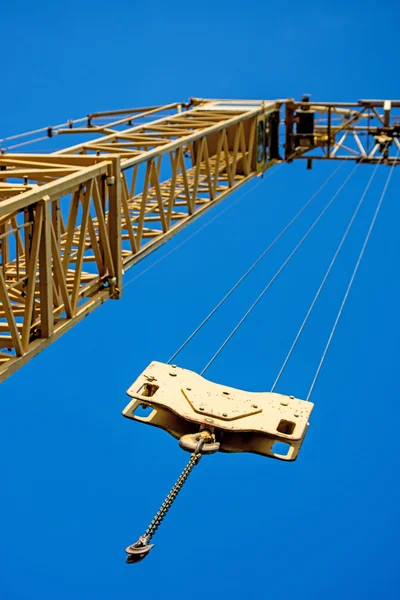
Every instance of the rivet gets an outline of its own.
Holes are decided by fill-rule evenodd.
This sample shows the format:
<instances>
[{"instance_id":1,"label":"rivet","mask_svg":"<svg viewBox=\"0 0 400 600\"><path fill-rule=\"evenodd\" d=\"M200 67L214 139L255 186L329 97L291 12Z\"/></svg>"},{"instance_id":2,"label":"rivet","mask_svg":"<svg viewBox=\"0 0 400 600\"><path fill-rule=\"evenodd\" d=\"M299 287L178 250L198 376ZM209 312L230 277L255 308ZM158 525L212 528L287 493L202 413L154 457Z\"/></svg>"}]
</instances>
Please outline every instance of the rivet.
<instances>
[{"instance_id":1,"label":"rivet","mask_svg":"<svg viewBox=\"0 0 400 600\"><path fill-rule=\"evenodd\" d=\"M288 402L286 401L282 401L280 404L283 406L287 406L288 404Z\"/></svg>"},{"instance_id":2,"label":"rivet","mask_svg":"<svg viewBox=\"0 0 400 600\"><path fill-rule=\"evenodd\" d=\"M294 396L290 396L290 399L294 399Z\"/></svg>"},{"instance_id":3,"label":"rivet","mask_svg":"<svg viewBox=\"0 0 400 600\"><path fill-rule=\"evenodd\" d=\"M222 413L223 418L224 417L227 417L227 413Z\"/></svg>"},{"instance_id":4,"label":"rivet","mask_svg":"<svg viewBox=\"0 0 400 600\"><path fill-rule=\"evenodd\" d=\"M299 417L299 413L294 413L295 418L296 417Z\"/></svg>"},{"instance_id":5,"label":"rivet","mask_svg":"<svg viewBox=\"0 0 400 600\"><path fill-rule=\"evenodd\" d=\"M191 388L189 387L186 388L187 391L191 391Z\"/></svg>"},{"instance_id":6,"label":"rivet","mask_svg":"<svg viewBox=\"0 0 400 600\"><path fill-rule=\"evenodd\" d=\"M222 393L225 395L229 395L229 392L225 391Z\"/></svg>"},{"instance_id":7,"label":"rivet","mask_svg":"<svg viewBox=\"0 0 400 600\"><path fill-rule=\"evenodd\" d=\"M174 377L177 376L177 373L171 372L170 371L169 375Z\"/></svg>"},{"instance_id":8,"label":"rivet","mask_svg":"<svg viewBox=\"0 0 400 600\"><path fill-rule=\"evenodd\" d=\"M258 405L254 404L253 403L252 408L253 408L257 409L258 407Z\"/></svg>"},{"instance_id":9,"label":"rivet","mask_svg":"<svg viewBox=\"0 0 400 600\"><path fill-rule=\"evenodd\" d=\"M199 409L202 411L204 411L204 407L200 406Z\"/></svg>"},{"instance_id":10,"label":"rivet","mask_svg":"<svg viewBox=\"0 0 400 600\"><path fill-rule=\"evenodd\" d=\"M176 367L177 369L176 365L171 365L171 367L175 369Z\"/></svg>"},{"instance_id":11,"label":"rivet","mask_svg":"<svg viewBox=\"0 0 400 600\"><path fill-rule=\"evenodd\" d=\"M205 421L209 423L213 423L214 422L213 419L209 418L205 418Z\"/></svg>"}]
</instances>

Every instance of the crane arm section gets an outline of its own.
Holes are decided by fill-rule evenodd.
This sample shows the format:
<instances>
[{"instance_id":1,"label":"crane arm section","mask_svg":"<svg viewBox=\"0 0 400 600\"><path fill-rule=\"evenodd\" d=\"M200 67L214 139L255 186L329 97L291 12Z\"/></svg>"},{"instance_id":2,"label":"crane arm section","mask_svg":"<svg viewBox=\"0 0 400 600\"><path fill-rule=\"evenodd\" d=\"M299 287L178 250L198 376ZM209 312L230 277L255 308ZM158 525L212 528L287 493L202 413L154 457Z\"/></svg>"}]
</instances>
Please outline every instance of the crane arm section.
<instances>
[{"instance_id":1,"label":"crane arm section","mask_svg":"<svg viewBox=\"0 0 400 600\"><path fill-rule=\"evenodd\" d=\"M314 159L361 160L366 163L381 160L392 166L399 163L392 155L392 148L399 149L400 123L395 113L396 103L371 101L355 104L314 104L304 98L299 104L291 100L245 101L192 99L188 104L176 103L157 107L95 113L77 121L45 129L45 137L67 140L73 135L79 142L50 153L20 152L21 146L34 142L31 131L22 142L3 148L0 160L0 382L11 374L107 299L121 297L123 273L130 267L216 203L254 177L282 160L307 159L309 167Z\"/></svg>"}]
</instances>

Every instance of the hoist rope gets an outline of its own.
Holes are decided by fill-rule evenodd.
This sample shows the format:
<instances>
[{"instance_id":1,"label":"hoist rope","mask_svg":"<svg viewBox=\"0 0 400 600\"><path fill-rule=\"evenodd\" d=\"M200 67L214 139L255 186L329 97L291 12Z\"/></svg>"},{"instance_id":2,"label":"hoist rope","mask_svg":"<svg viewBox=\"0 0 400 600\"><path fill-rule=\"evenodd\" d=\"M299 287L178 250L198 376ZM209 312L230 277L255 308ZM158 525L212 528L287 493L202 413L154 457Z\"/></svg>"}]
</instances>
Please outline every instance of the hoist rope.
<instances>
[{"instance_id":1,"label":"hoist rope","mask_svg":"<svg viewBox=\"0 0 400 600\"><path fill-rule=\"evenodd\" d=\"M324 350L313 380L306 398L307 402L310 399L323 365L337 327L345 306L356 276L363 257L368 243L373 230L385 196L393 173L393 168L391 168L387 178L381 195L373 216L352 274L334 323ZM397 159L400 153L398 151L396 158Z\"/></svg>"},{"instance_id":2,"label":"hoist rope","mask_svg":"<svg viewBox=\"0 0 400 600\"><path fill-rule=\"evenodd\" d=\"M277 236L259 256L248 269L237 281L217 304L208 314L203 320L193 331L170 358L166 364L170 364L176 357L188 344L211 318L256 267L260 262L275 245L279 240L297 220L324 188L343 166L343 163L339 163L341 164L333 171L319 188L309 199L292 219L281 231Z\"/></svg>"},{"instance_id":3,"label":"hoist rope","mask_svg":"<svg viewBox=\"0 0 400 600\"><path fill-rule=\"evenodd\" d=\"M345 180L325 206L301 239L278 270L265 287L250 307L236 325L203 369L200 374L203 375L219 355L238 330L253 310L287 265L311 233L338 196L348 182L354 174L358 168L360 163L357 163Z\"/></svg>"},{"instance_id":4,"label":"hoist rope","mask_svg":"<svg viewBox=\"0 0 400 600\"><path fill-rule=\"evenodd\" d=\"M233 202L227 205L222 211L217 214L186 238L147 267L142 271L136 275L125 284L124 285L124 289L133 282L142 276L147 272L156 266L177 250L187 243L224 214L244 199L249 194L257 188L262 183L262 178L258 178L257 182L249 189L244 192ZM263 178L268 179L273 174L277 172L284 164L280 164L275 168L270 170L268 174Z\"/></svg>"},{"instance_id":5,"label":"hoist rope","mask_svg":"<svg viewBox=\"0 0 400 600\"><path fill-rule=\"evenodd\" d=\"M355 209L344 233L335 252L308 310L289 350L271 389L271 393L274 391L283 373L300 337L314 308L317 301L334 266L340 252L348 236L356 218L363 204L377 171L380 162L378 162L375 167L371 175L359 201Z\"/></svg>"}]
</instances>

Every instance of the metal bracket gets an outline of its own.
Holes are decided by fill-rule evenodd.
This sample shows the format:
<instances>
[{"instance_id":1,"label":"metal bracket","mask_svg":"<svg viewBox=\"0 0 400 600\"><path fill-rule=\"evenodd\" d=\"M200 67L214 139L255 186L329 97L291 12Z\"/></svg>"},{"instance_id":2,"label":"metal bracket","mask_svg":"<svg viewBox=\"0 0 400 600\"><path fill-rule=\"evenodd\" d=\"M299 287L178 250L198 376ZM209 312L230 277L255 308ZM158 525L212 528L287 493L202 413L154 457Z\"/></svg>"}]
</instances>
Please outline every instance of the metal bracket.
<instances>
[{"instance_id":1,"label":"metal bracket","mask_svg":"<svg viewBox=\"0 0 400 600\"><path fill-rule=\"evenodd\" d=\"M222 452L250 452L289 461L295 461L307 431L309 418L314 404L289 396L268 392L248 392L210 382L192 371L157 362L152 362L126 392L132 399L122 412L125 417L155 426L163 429L179 440L186 435L196 433L202 428L206 428L214 433ZM147 407L150 412L146 415L140 415L140 407Z\"/></svg>"}]
</instances>

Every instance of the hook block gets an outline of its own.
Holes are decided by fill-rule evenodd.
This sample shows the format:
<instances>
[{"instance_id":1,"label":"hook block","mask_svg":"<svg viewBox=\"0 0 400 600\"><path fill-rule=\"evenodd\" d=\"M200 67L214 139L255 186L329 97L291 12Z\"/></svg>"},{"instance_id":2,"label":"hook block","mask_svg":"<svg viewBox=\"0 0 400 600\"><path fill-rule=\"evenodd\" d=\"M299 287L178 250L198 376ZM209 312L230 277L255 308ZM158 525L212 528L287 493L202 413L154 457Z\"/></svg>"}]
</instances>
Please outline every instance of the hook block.
<instances>
[{"instance_id":1,"label":"hook block","mask_svg":"<svg viewBox=\"0 0 400 600\"><path fill-rule=\"evenodd\" d=\"M314 404L293 397L271 392L247 392L208 381L196 373L185 369L154 361L148 366L126 392L132 399L122 412L125 417L163 429L179 440L184 435L195 433L204 428L211 430L220 444L220 452L250 452L288 461L295 460L305 437Z\"/></svg>"}]
</instances>

